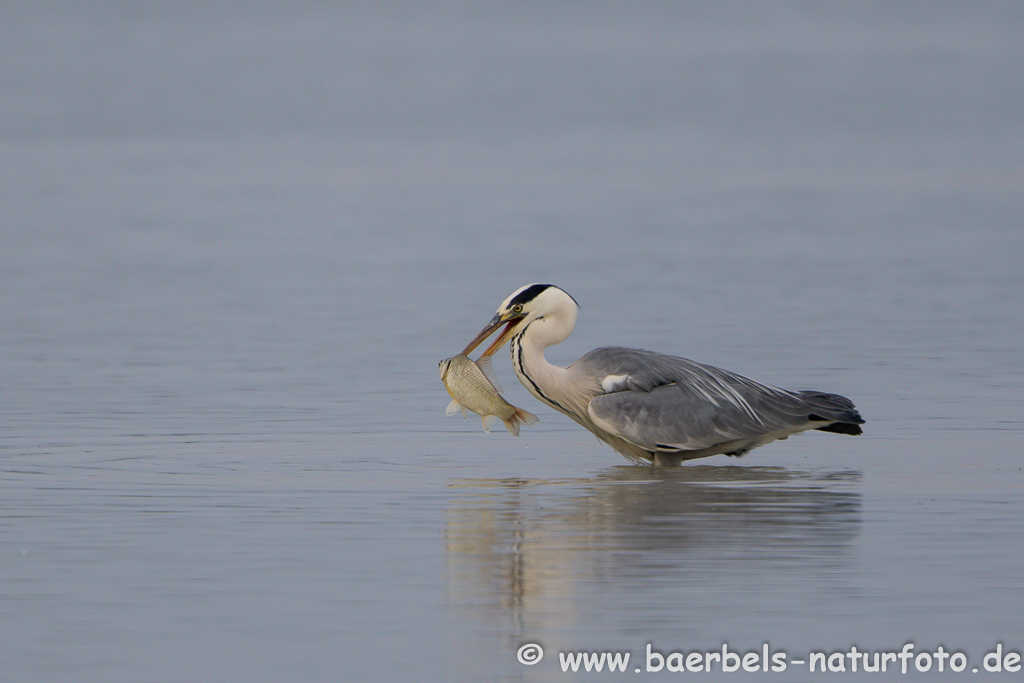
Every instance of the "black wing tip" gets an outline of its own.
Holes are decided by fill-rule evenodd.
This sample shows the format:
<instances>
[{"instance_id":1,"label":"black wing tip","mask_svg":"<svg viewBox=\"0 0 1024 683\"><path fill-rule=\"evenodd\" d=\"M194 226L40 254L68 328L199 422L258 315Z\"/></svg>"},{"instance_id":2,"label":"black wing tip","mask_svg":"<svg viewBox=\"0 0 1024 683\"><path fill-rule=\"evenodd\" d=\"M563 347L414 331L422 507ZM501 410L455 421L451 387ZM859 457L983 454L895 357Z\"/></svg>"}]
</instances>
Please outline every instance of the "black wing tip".
<instances>
[{"instance_id":1,"label":"black wing tip","mask_svg":"<svg viewBox=\"0 0 1024 683\"><path fill-rule=\"evenodd\" d=\"M863 419L858 423L837 422L825 426L816 428L819 431L856 436L863 434L863 431L859 424L863 424Z\"/></svg>"},{"instance_id":2,"label":"black wing tip","mask_svg":"<svg viewBox=\"0 0 1024 683\"><path fill-rule=\"evenodd\" d=\"M849 399L837 395L819 394L819 396L824 396L850 409L843 411L839 411L828 418L814 413L807 416L808 420L814 422L829 422L829 424L814 428L820 431L856 436L863 434L861 426L865 421ZM813 392L803 392L808 394Z\"/></svg>"},{"instance_id":3,"label":"black wing tip","mask_svg":"<svg viewBox=\"0 0 1024 683\"><path fill-rule=\"evenodd\" d=\"M813 413L806 417L810 422L825 422L830 423L813 429L821 431L855 436L863 434L861 427L865 422L851 400L840 395L816 391L804 391L800 393L825 415Z\"/></svg>"},{"instance_id":4,"label":"black wing tip","mask_svg":"<svg viewBox=\"0 0 1024 683\"><path fill-rule=\"evenodd\" d=\"M864 424L865 421L857 410L850 410L843 412L838 412L830 417L823 416L813 412L806 417L810 421L824 421L841 422L853 424Z\"/></svg>"}]
</instances>

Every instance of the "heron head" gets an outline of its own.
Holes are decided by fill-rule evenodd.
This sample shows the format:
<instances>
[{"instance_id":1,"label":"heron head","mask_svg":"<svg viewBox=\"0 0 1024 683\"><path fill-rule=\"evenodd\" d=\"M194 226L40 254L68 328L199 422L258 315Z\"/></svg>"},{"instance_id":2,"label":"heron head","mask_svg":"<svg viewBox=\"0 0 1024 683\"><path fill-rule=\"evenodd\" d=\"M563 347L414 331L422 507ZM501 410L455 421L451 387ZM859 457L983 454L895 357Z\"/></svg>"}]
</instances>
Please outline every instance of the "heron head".
<instances>
[{"instance_id":1,"label":"heron head","mask_svg":"<svg viewBox=\"0 0 1024 683\"><path fill-rule=\"evenodd\" d=\"M501 305L492 319L462 352L467 355L489 337L502 325L506 327L481 355L491 356L510 339L532 322L540 318L559 318L569 332L574 326L578 304L568 293L558 287L547 284L532 284L521 287L511 294Z\"/></svg>"}]
</instances>

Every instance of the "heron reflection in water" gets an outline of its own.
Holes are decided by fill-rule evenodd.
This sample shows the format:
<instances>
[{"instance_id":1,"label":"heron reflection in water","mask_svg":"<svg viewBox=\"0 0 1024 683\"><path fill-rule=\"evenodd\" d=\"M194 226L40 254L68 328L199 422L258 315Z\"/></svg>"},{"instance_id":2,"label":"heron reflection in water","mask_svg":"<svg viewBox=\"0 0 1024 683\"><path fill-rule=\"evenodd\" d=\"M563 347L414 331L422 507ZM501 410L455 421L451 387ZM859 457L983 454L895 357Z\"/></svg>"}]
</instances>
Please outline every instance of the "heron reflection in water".
<instances>
[{"instance_id":1,"label":"heron reflection in water","mask_svg":"<svg viewBox=\"0 0 1024 683\"><path fill-rule=\"evenodd\" d=\"M522 479L455 478L449 481L449 505L444 533L450 604L464 614L477 616L490 630L500 623L495 616L507 616L510 642L520 644L545 632L554 644L560 634L576 634L622 609L621 618L643 614L645 629L653 622L677 632L700 628L704 621L691 619L689 615L711 613L743 623L759 618L766 626L781 611L800 615L801 622L820 596L856 591L858 571L856 545L862 518L861 471L850 469L792 469L760 466L695 466L680 468L613 466L580 478ZM758 615L749 612L753 603L774 606Z\"/></svg>"},{"instance_id":2,"label":"heron reflection in water","mask_svg":"<svg viewBox=\"0 0 1024 683\"><path fill-rule=\"evenodd\" d=\"M763 384L731 372L678 357L634 348L604 347L593 350L568 367L558 367L545 360L544 349L567 339L575 327L578 305L568 293L550 284L529 284L515 291L501 305L492 319L462 353L469 354L502 326L506 327L482 354L489 357L509 341L514 371L524 386L539 400L573 419L631 461L674 466L684 461L719 454L740 456L757 447L809 429L858 436L864 421L851 401L843 396L817 391L790 391Z\"/></svg>"}]
</instances>

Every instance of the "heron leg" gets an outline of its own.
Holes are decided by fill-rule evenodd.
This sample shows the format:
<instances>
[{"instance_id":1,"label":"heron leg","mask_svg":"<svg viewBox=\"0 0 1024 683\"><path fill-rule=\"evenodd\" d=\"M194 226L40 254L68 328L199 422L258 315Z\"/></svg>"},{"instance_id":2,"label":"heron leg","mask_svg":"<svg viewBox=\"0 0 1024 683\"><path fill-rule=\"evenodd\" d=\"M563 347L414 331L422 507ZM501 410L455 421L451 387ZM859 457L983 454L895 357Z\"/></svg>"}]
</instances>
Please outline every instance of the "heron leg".
<instances>
[{"instance_id":1,"label":"heron leg","mask_svg":"<svg viewBox=\"0 0 1024 683\"><path fill-rule=\"evenodd\" d=\"M682 460L678 456L672 457L674 455L657 452L655 452L651 462L652 466L659 467L680 467Z\"/></svg>"}]
</instances>

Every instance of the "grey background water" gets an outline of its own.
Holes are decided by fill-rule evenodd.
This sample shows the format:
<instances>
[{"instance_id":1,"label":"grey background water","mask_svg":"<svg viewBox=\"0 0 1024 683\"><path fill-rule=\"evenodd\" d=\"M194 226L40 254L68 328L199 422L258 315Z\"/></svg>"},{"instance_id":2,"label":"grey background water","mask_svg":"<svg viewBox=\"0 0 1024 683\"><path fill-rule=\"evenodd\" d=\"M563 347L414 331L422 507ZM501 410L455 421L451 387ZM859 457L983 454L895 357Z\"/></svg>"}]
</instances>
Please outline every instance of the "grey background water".
<instances>
[{"instance_id":1,"label":"grey background water","mask_svg":"<svg viewBox=\"0 0 1024 683\"><path fill-rule=\"evenodd\" d=\"M5 681L205 681L558 680L558 651L604 649L644 653L717 649L786 651L891 650L964 650L974 668L996 643L1021 651L1024 560L1022 443L1024 246L1024 14L1019 3L590 3L320 4L6 1L0 27L0 679ZM446 416L435 363L460 349L515 287L537 280L562 285L583 305L576 334L548 357L566 363L599 344L633 345L684 355L784 386L838 391L855 399L869 423L862 438L809 433L736 460L718 456L672 472L630 466L584 431L526 395L503 358L496 363L510 399L542 418L518 439ZM516 663L518 646L542 643L548 656L532 668ZM795 667L778 680L811 678Z\"/></svg>"}]
</instances>

